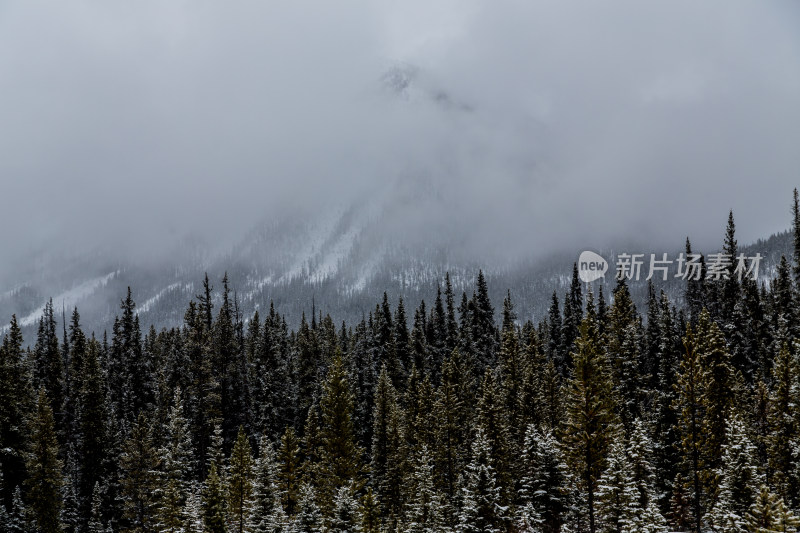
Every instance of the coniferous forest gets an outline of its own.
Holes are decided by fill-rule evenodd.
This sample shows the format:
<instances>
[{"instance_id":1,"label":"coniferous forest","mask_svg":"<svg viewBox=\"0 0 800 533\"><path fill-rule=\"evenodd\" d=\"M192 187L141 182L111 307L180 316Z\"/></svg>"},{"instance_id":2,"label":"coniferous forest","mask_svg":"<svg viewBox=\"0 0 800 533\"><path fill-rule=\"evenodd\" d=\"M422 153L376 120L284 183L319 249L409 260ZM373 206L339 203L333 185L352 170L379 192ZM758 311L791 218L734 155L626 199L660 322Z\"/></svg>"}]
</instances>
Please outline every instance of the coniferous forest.
<instances>
[{"instance_id":1,"label":"coniferous forest","mask_svg":"<svg viewBox=\"0 0 800 533\"><path fill-rule=\"evenodd\" d=\"M800 528L800 208L794 191L794 255L783 258L772 279L689 280L679 302L651 288L646 307L638 310L623 279L608 293L579 281L576 268L567 294L554 293L548 317L539 323L518 321L511 292L502 302L491 302L482 272L470 294L455 295L448 275L432 302L411 310L385 297L357 323L339 323L314 307L292 331L278 308L244 318L226 277L216 284L206 276L201 293L186 306L183 327L159 330L140 323L129 288L110 333L84 332L78 308L62 321L51 302L45 306L35 339L24 339L14 318L0 348L0 415L1 531L18 533L189 532L539 532L789 532ZM737 244L733 217L729 219L722 250L736 257Z\"/></svg>"}]
</instances>

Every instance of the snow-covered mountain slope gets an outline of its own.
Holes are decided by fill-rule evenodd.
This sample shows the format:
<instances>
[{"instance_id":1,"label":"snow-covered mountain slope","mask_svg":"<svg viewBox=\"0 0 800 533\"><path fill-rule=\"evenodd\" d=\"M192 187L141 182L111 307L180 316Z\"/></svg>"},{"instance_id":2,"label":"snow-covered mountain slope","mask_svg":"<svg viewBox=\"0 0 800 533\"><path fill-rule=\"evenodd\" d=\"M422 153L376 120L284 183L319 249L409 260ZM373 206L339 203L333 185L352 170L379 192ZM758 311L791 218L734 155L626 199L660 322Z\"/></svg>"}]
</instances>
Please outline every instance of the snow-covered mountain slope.
<instances>
[{"instance_id":1,"label":"snow-covered mountain slope","mask_svg":"<svg viewBox=\"0 0 800 533\"><path fill-rule=\"evenodd\" d=\"M15 312L30 342L44 303L52 297L55 308L68 316L74 306L79 309L84 326L99 335L111 326L127 287L131 286L143 326L169 327L181 324L187 304L199 291L206 271L218 297L225 272L245 318L257 310L267 310L271 301L293 326L303 312L310 313L314 301L317 308L339 320L354 320L371 311L386 291L394 305L401 295L410 309L423 298L430 303L448 271L458 298L463 290L470 294L479 268L484 268L495 307L498 311L507 290L511 290L520 319L543 319L555 290L561 300L571 278L571 268L579 252L510 263L467 261L446 246L411 245L386 238L383 233L384 215L379 207L361 206L334 208L315 219L271 221L258 226L227 253L197 261L198 254L187 259L177 257L161 266L129 264L110 269L98 260L100 252L70 266L71 280L66 278L60 287L34 279L19 280L15 287L0 292L0 317L5 325ZM760 273L763 280L772 276L781 253L788 253L791 243L788 232L757 243L745 250L765 254ZM656 282L656 288L664 288L672 298L682 298L683 281ZM632 292L640 305L646 297L646 282L631 283ZM605 280L604 292L609 295L614 284L613 265ZM600 253L610 259L614 252ZM115 264L110 257L104 264Z\"/></svg>"}]
</instances>

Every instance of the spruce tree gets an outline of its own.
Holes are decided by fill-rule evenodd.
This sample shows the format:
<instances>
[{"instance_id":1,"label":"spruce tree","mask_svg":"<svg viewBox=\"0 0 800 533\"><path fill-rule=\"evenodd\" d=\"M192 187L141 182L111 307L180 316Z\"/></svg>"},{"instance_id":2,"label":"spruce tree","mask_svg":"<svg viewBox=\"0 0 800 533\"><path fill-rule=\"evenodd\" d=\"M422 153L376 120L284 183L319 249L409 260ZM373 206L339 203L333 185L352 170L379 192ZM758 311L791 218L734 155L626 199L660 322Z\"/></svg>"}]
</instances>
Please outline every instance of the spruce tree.
<instances>
[{"instance_id":1,"label":"spruce tree","mask_svg":"<svg viewBox=\"0 0 800 533\"><path fill-rule=\"evenodd\" d=\"M680 412L679 427L681 438L681 450L684 462L684 468L688 475L686 479L676 477L676 483L686 483L691 489L693 521L693 529L696 533L700 531L703 512L703 503L702 478L706 465L702 451L703 439L702 426L705 410L703 400L705 378L700 356L700 348L691 327L687 327L687 331L683 340L685 351L680 366L677 385L678 394L674 406ZM679 485L674 485L673 498L679 500L672 508L675 512L675 505L683 503L684 496Z\"/></svg>"},{"instance_id":2,"label":"spruce tree","mask_svg":"<svg viewBox=\"0 0 800 533\"><path fill-rule=\"evenodd\" d=\"M521 459L521 478L519 482L519 509L525 516L519 519L529 527L537 527L544 533L558 533L564 522L564 516L569 506L570 483L569 474L558 443L550 431L538 429L530 424L526 430Z\"/></svg>"},{"instance_id":3,"label":"spruce tree","mask_svg":"<svg viewBox=\"0 0 800 533\"><path fill-rule=\"evenodd\" d=\"M59 452L53 415L45 389L41 387L39 391L35 418L29 423L29 433L31 437L31 444L27 459L27 467L28 477L25 482L26 497L33 522L40 533L56 533L62 531L60 514L62 505L61 490L63 485L62 464L58 457Z\"/></svg>"},{"instance_id":4,"label":"spruce tree","mask_svg":"<svg viewBox=\"0 0 800 533\"><path fill-rule=\"evenodd\" d=\"M506 529L506 507L501 504L500 488L497 483L496 473L492 465L493 461L490 444L483 431L479 428L472 446L472 459L466 468L461 487L461 505L457 530L461 533L498 533Z\"/></svg>"},{"instance_id":5,"label":"spruce tree","mask_svg":"<svg viewBox=\"0 0 800 533\"><path fill-rule=\"evenodd\" d=\"M51 404L57 430L62 435L64 429L62 425L62 413L64 397L64 366L56 329L56 322L52 300L51 298L45 305L43 314L39 321L36 343L34 347L34 366L33 384L35 388L44 387Z\"/></svg>"},{"instance_id":6,"label":"spruce tree","mask_svg":"<svg viewBox=\"0 0 800 533\"><path fill-rule=\"evenodd\" d=\"M320 502L324 509L328 509L333 496L338 488L352 481L361 482L361 450L356 443L352 419L353 411L353 400L340 352L336 352L323 387L322 397L320 401L321 422L320 429L321 449L320 488L321 486Z\"/></svg>"},{"instance_id":7,"label":"spruce tree","mask_svg":"<svg viewBox=\"0 0 800 533\"><path fill-rule=\"evenodd\" d=\"M278 466L276 462L276 454L272 444L266 437L262 436L259 441L259 455L255 462L253 470L253 483L251 503L248 509L248 519L247 530L252 533L273 533L280 530L280 528L286 520L281 503L281 496L278 485Z\"/></svg>"},{"instance_id":8,"label":"spruce tree","mask_svg":"<svg viewBox=\"0 0 800 533\"><path fill-rule=\"evenodd\" d=\"M283 505L286 513L291 517L295 513L299 496L300 480L300 443L293 428L287 427L281 439L277 457L278 465L277 479Z\"/></svg>"},{"instance_id":9,"label":"spruce tree","mask_svg":"<svg viewBox=\"0 0 800 533\"><path fill-rule=\"evenodd\" d=\"M703 418L701 423L702 431L702 449L705 465L703 480L708 495L715 492L717 484L713 472L720 464L728 417L734 402L734 377L724 336L716 323L712 322L708 312L702 312L697 327L698 350L700 354L700 362L703 370L702 390Z\"/></svg>"},{"instance_id":10,"label":"spruce tree","mask_svg":"<svg viewBox=\"0 0 800 533\"><path fill-rule=\"evenodd\" d=\"M566 415L561 429L566 458L577 477L580 488L585 494L588 508L589 530L593 533L597 530L595 515L595 501L599 478L605 467L607 456L614 433L618 430L618 420L614 411L613 386L608 368L608 364L599 344L598 333L593 317L589 316L581 323L581 333L576 342L576 350L573 356L574 365L566 393Z\"/></svg>"},{"instance_id":11,"label":"spruce tree","mask_svg":"<svg viewBox=\"0 0 800 533\"><path fill-rule=\"evenodd\" d=\"M364 495L361 499L360 506L361 528L363 533L378 533L381 527L380 512L380 505L373 492L371 487L368 487Z\"/></svg>"},{"instance_id":12,"label":"spruce tree","mask_svg":"<svg viewBox=\"0 0 800 533\"><path fill-rule=\"evenodd\" d=\"M433 462L426 445L423 444L415 455L413 472L409 480L409 497L406 505L404 526L403 530L409 533L423 533L433 531L440 531L445 528L445 504L442 497L435 488L433 481Z\"/></svg>"},{"instance_id":13,"label":"spruce tree","mask_svg":"<svg viewBox=\"0 0 800 533\"><path fill-rule=\"evenodd\" d=\"M618 434L608 450L607 467L598 481L597 502L597 513L601 531L611 533L635 533L639 531L642 508L639 503L639 494L631 465L625 452L625 443Z\"/></svg>"},{"instance_id":14,"label":"spruce tree","mask_svg":"<svg viewBox=\"0 0 800 533\"><path fill-rule=\"evenodd\" d=\"M359 507L352 482L339 488L334 496L333 505L333 513L327 530L331 533L356 533L361 531L361 527L359 517Z\"/></svg>"},{"instance_id":15,"label":"spruce tree","mask_svg":"<svg viewBox=\"0 0 800 533\"><path fill-rule=\"evenodd\" d=\"M721 479L715 501L706 518L715 530L724 531L744 531L746 514L755 501L757 494L757 489L763 482L755 463L755 448L746 433L745 425L739 417L733 416L728 422L725 438L724 450L720 469L718 474Z\"/></svg>"},{"instance_id":16,"label":"spruce tree","mask_svg":"<svg viewBox=\"0 0 800 533\"><path fill-rule=\"evenodd\" d=\"M229 516L233 524L233 530L237 533L244 533L246 524L248 520L248 511L251 505L251 499L253 487L252 456L247 436L244 432L244 428L240 426L239 431L230 456L227 480L227 492Z\"/></svg>"},{"instance_id":17,"label":"spruce tree","mask_svg":"<svg viewBox=\"0 0 800 533\"><path fill-rule=\"evenodd\" d=\"M212 462L209 468L209 474L206 479L203 491L202 514L205 531L209 533L226 533L227 510L226 499L224 493L223 483L219 476L216 462Z\"/></svg>"},{"instance_id":18,"label":"spruce tree","mask_svg":"<svg viewBox=\"0 0 800 533\"><path fill-rule=\"evenodd\" d=\"M299 493L298 510L293 522L294 530L298 533L318 533L322 530L323 520L322 513L316 501L316 497L311 486L305 483L300 489Z\"/></svg>"},{"instance_id":19,"label":"spruce tree","mask_svg":"<svg viewBox=\"0 0 800 533\"><path fill-rule=\"evenodd\" d=\"M402 413L398 402L396 393L385 367L381 371L376 391L371 465L372 482L381 505L381 513L384 518L397 519L402 509L403 479L406 468Z\"/></svg>"},{"instance_id":20,"label":"spruce tree","mask_svg":"<svg viewBox=\"0 0 800 533\"><path fill-rule=\"evenodd\" d=\"M159 507L159 518L161 527L173 532L179 531L184 521L184 508L186 501L192 473L195 471L193 461L194 460L188 421L184 415L184 407L181 390L177 389L174 394L173 405L170 410L166 431L166 439L159 451L161 469L160 488L161 501Z\"/></svg>"},{"instance_id":21,"label":"spruce tree","mask_svg":"<svg viewBox=\"0 0 800 533\"><path fill-rule=\"evenodd\" d=\"M754 502L747 514L745 520L746 528L749 533L784 533L797 530L800 525L800 520L784 502L782 498L771 492L766 485L762 485Z\"/></svg>"},{"instance_id":22,"label":"spruce tree","mask_svg":"<svg viewBox=\"0 0 800 533\"><path fill-rule=\"evenodd\" d=\"M157 518L157 501L155 495L157 481L158 455L156 450L153 446L150 430L145 415L140 414L136 423L133 427L129 438L125 444L121 458L122 480L122 487L124 502L124 516L127 524L124 529L132 531L149 532L156 530Z\"/></svg>"},{"instance_id":23,"label":"spruce tree","mask_svg":"<svg viewBox=\"0 0 800 533\"><path fill-rule=\"evenodd\" d=\"M797 426L798 419L793 411L800 405L800 373L796 357L791 354L787 343L784 343L775 360L773 368L773 385L769 400L768 426L769 432L767 443L771 481L777 488L779 493L792 504L798 503L798 491L800 487L797 476L796 461L796 454L800 447L800 433Z\"/></svg>"},{"instance_id":24,"label":"spruce tree","mask_svg":"<svg viewBox=\"0 0 800 533\"><path fill-rule=\"evenodd\" d=\"M455 496L458 476L469 459L468 434L471 423L471 405L473 404L471 370L467 368L459 350L457 348L445 362L442 371L442 383L437 391L434 407L434 418L438 421L435 430L436 449L433 454L436 465L438 487L450 498Z\"/></svg>"},{"instance_id":25,"label":"spruce tree","mask_svg":"<svg viewBox=\"0 0 800 533\"><path fill-rule=\"evenodd\" d=\"M74 381L74 391L77 397L75 404L77 408L76 427L78 436L76 449L79 472L78 500L82 515L87 516L90 510L92 494L96 483L100 482L107 473L104 468L110 437L107 433L107 421L109 415L107 411L105 382L99 360L100 344L92 337L86 344L86 349L82 359L82 366L79 380Z\"/></svg>"},{"instance_id":26,"label":"spruce tree","mask_svg":"<svg viewBox=\"0 0 800 533\"><path fill-rule=\"evenodd\" d=\"M7 509L11 507L14 489L22 484L26 476L25 465L25 457L28 441L25 431L25 422L33 410L34 402L30 375L23 348L23 338L15 316L12 316L8 333L4 336L0 350L0 468L4 482L2 500Z\"/></svg>"}]
</instances>

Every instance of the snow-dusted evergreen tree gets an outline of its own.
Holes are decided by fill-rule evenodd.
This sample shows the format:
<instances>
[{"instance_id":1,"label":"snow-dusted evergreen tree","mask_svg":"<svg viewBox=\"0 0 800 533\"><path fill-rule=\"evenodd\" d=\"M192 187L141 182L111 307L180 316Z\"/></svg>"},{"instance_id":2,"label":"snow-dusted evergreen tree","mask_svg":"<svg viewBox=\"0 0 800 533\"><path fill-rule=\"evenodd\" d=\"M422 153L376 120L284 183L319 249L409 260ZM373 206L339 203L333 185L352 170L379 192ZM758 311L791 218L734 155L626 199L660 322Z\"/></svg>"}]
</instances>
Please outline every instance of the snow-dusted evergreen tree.
<instances>
[{"instance_id":1,"label":"snow-dusted evergreen tree","mask_svg":"<svg viewBox=\"0 0 800 533\"><path fill-rule=\"evenodd\" d=\"M598 481L597 500L598 522L600 526L600 531L611 533L638 533L641 509L639 502L639 494L631 463L625 452L625 444L620 435L613 440L609 450L607 467Z\"/></svg>"},{"instance_id":2,"label":"snow-dusted evergreen tree","mask_svg":"<svg viewBox=\"0 0 800 533\"><path fill-rule=\"evenodd\" d=\"M223 484L218 473L216 461L212 461L209 470L209 474L205 482L202 495L202 513L204 529L207 533L226 533L227 511L227 502L225 497Z\"/></svg>"},{"instance_id":3,"label":"snow-dusted evergreen tree","mask_svg":"<svg viewBox=\"0 0 800 533\"><path fill-rule=\"evenodd\" d=\"M266 436L262 436L259 442L259 455L254 465L253 472L253 486L250 506L248 510L248 520L247 531L253 533L274 533L280 530L287 520L281 504L280 492L278 488L276 455L272 444Z\"/></svg>"},{"instance_id":4,"label":"snow-dusted evergreen tree","mask_svg":"<svg viewBox=\"0 0 800 533\"><path fill-rule=\"evenodd\" d=\"M91 513L88 525L88 533L104 533L105 529L102 519L102 491L98 482L96 484L93 492L91 508Z\"/></svg>"},{"instance_id":5,"label":"snow-dusted evergreen tree","mask_svg":"<svg viewBox=\"0 0 800 533\"><path fill-rule=\"evenodd\" d=\"M248 439L241 425L230 457L227 481L227 490L229 517L235 533L244 533L245 525L248 521L248 509L252 506L251 498L253 485L252 456Z\"/></svg>"},{"instance_id":6,"label":"snow-dusted evergreen tree","mask_svg":"<svg viewBox=\"0 0 800 533\"><path fill-rule=\"evenodd\" d=\"M568 507L569 487L568 483L569 477L567 466L563 461L558 443L550 431L537 429L534 425L529 425L526 430L521 460L521 474L517 523L524 524L528 527L535 527L546 533L557 533L564 520L564 516Z\"/></svg>"},{"instance_id":7,"label":"snow-dusted evergreen tree","mask_svg":"<svg viewBox=\"0 0 800 533\"><path fill-rule=\"evenodd\" d=\"M204 532L203 513L202 487L199 483L193 482L187 486L187 495L185 505L183 510L184 522L183 533L200 533Z\"/></svg>"},{"instance_id":8,"label":"snow-dusted evergreen tree","mask_svg":"<svg viewBox=\"0 0 800 533\"><path fill-rule=\"evenodd\" d=\"M313 488L310 484L305 484L300 488L297 515L296 513L292 524L293 530L299 533L318 533L321 531L323 518L322 513L317 503Z\"/></svg>"},{"instance_id":9,"label":"snow-dusted evergreen tree","mask_svg":"<svg viewBox=\"0 0 800 533\"><path fill-rule=\"evenodd\" d=\"M575 475L581 491L585 494L589 529L592 533L596 532L595 515L595 503L598 481L604 469L610 445L619 425L618 418L615 412L614 385L594 317L588 314L581 325L579 337L576 341L576 350L573 354L574 365L569 382L566 387L566 411L562 424L562 441L565 458Z\"/></svg>"},{"instance_id":10,"label":"snow-dusted evergreen tree","mask_svg":"<svg viewBox=\"0 0 800 533\"><path fill-rule=\"evenodd\" d=\"M224 473L225 457L223 449L224 441L222 424L216 423L212 432L208 449L206 460L208 470L209 472L211 463L216 463L218 472L218 475L223 476Z\"/></svg>"},{"instance_id":11,"label":"snow-dusted evergreen tree","mask_svg":"<svg viewBox=\"0 0 800 533\"><path fill-rule=\"evenodd\" d=\"M25 483L27 500L31 509L32 520L40 533L54 533L61 530L60 513L62 507L61 490L63 485L62 464L58 457L59 450L53 414L44 388L40 388L39 392L35 418L30 422L31 442L27 460L28 477Z\"/></svg>"},{"instance_id":12,"label":"snow-dusted evergreen tree","mask_svg":"<svg viewBox=\"0 0 800 533\"><path fill-rule=\"evenodd\" d=\"M359 514L359 505L354 493L354 487L351 481L350 484L340 487L334 496L333 505L333 514L330 520L330 525L328 529L329 533L356 533L361 531L361 526Z\"/></svg>"},{"instance_id":13,"label":"snow-dusted evergreen tree","mask_svg":"<svg viewBox=\"0 0 800 533\"><path fill-rule=\"evenodd\" d=\"M797 532L800 525L800 520L786 505L781 497L771 492L766 485L762 485L754 502L745 517L745 522L748 533L774 533Z\"/></svg>"},{"instance_id":14,"label":"snow-dusted evergreen tree","mask_svg":"<svg viewBox=\"0 0 800 533\"><path fill-rule=\"evenodd\" d=\"M757 497L757 488L762 482L755 461L755 448L747 435L745 426L740 417L734 415L729 419L726 431L721 468L717 474L720 479L718 492L714 502L706 518L712 530L727 533L734 533L746 531L745 516Z\"/></svg>"},{"instance_id":15,"label":"snow-dusted evergreen tree","mask_svg":"<svg viewBox=\"0 0 800 533\"><path fill-rule=\"evenodd\" d=\"M410 495L406 504L405 520L403 530L410 533L440 532L445 530L444 501L442 497L437 491L433 482L433 463L427 447L424 443L414 457L414 470L409 483L409 491Z\"/></svg>"},{"instance_id":16,"label":"snow-dusted evergreen tree","mask_svg":"<svg viewBox=\"0 0 800 533\"><path fill-rule=\"evenodd\" d=\"M798 446L800 446L800 430L796 411L800 406L800 369L796 358L797 346L794 355L789 349L788 343L784 343L775 359L772 373L773 381L769 404L769 415L768 456L772 482L783 496L789 498L790 503L800 504L800 483L798 479Z\"/></svg>"},{"instance_id":17,"label":"snow-dusted evergreen tree","mask_svg":"<svg viewBox=\"0 0 800 533\"><path fill-rule=\"evenodd\" d=\"M21 490L18 485L13 492L11 511L8 516L8 533L31 533L34 529L28 519L28 509L23 500Z\"/></svg>"},{"instance_id":18,"label":"snow-dusted evergreen tree","mask_svg":"<svg viewBox=\"0 0 800 533\"><path fill-rule=\"evenodd\" d=\"M181 389L176 389L173 399L173 405L170 410L167 422L165 441L159 452L161 459L160 481L159 494L160 498L159 511L159 520L162 531L179 532L185 520L184 509L190 477L194 471L193 452L188 420L184 415L184 406Z\"/></svg>"},{"instance_id":19,"label":"snow-dusted evergreen tree","mask_svg":"<svg viewBox=\"0 0 800 533\"><path fill-rule=\"evenodd\" d=\"M632 430L628 444L627 452L631 465L632 472L638 493L638 501L641 509L646 509L651 501L654 497L655 483L655 475L650 460L653 456L653 447L645 424L641 419L637 419L633 422Z\"/></svg>"},{"instance_id":20,"label":"snow-dusted evergreen tree","mask_svg":"<svg viewBox=\"0 0 800 533\"><path fill-rule=\"evenodd\" d=\"M505 530L508 508L501 506L501 496L491 454L491 448L487 438L481 428L479 428L472 446L472 460L468 465L462 481L461 494L461 506L459 514L458 533L496 533Z\"/></svg>"},{"instance_id":21,"label":"snow-dusted evergreen tree","mask_svg":"<svg viewBox=\"0 0 800 533\"><path fill-rule=\"evenodd\" d=\"M155 491L158 482L157 473L159 458L156 450L153 445L151 434L145 414L140 414L123 449L120 466L123 474L122 484L124 507L124 517L131 528L139 528L143 531L150 531L155 527L157 520L157 503Z\"/></svg>"},{"instance_id":22,"label":"snow-dusted evergreen tree","mask_svg":"<svg viewBox=\"0 0 800 533\"><path fill-rule=\"evenodd\" d=\"M361 529L363 533L379 533L381 524L380 515L380 506L373 492L371 487L368 487L360 502L360 519Z\"/></svg>"}]
</instances>

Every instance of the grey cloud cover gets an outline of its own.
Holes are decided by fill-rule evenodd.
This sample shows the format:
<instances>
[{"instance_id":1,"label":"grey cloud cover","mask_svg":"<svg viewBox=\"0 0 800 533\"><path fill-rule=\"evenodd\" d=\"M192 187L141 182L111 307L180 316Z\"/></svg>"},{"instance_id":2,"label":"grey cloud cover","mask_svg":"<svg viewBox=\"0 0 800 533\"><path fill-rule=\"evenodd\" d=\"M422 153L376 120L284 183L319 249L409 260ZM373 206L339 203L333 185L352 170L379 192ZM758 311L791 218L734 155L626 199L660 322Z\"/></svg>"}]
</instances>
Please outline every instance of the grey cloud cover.
<instances>
[{"instance_id":1,"label":"grey cloud cover","mask_svg":"<svg viewBox=\"0 0 800 533\"><path fill-rule=\"evenodd\" d=\"M420 239L455 238L477 253L510 253L633 240L675 244L688 234L707 247L720 241L728 208L735 211L742 241L752 240L787 227L789 193L798 181L800 149L800 8L796 2L703 1L637 2L475 1L187 2L4 2L0 4L0 178L3 194L0 243L7 264L42 246L92 247L115 240L123 248L159 255L189 231L204 233L210 241L227 245L259 219L369 198L408 199L393 228ZM396 64L418 73L408 95L391 94L381 86L381 75Z\"/></svg>"}]
</instances>

